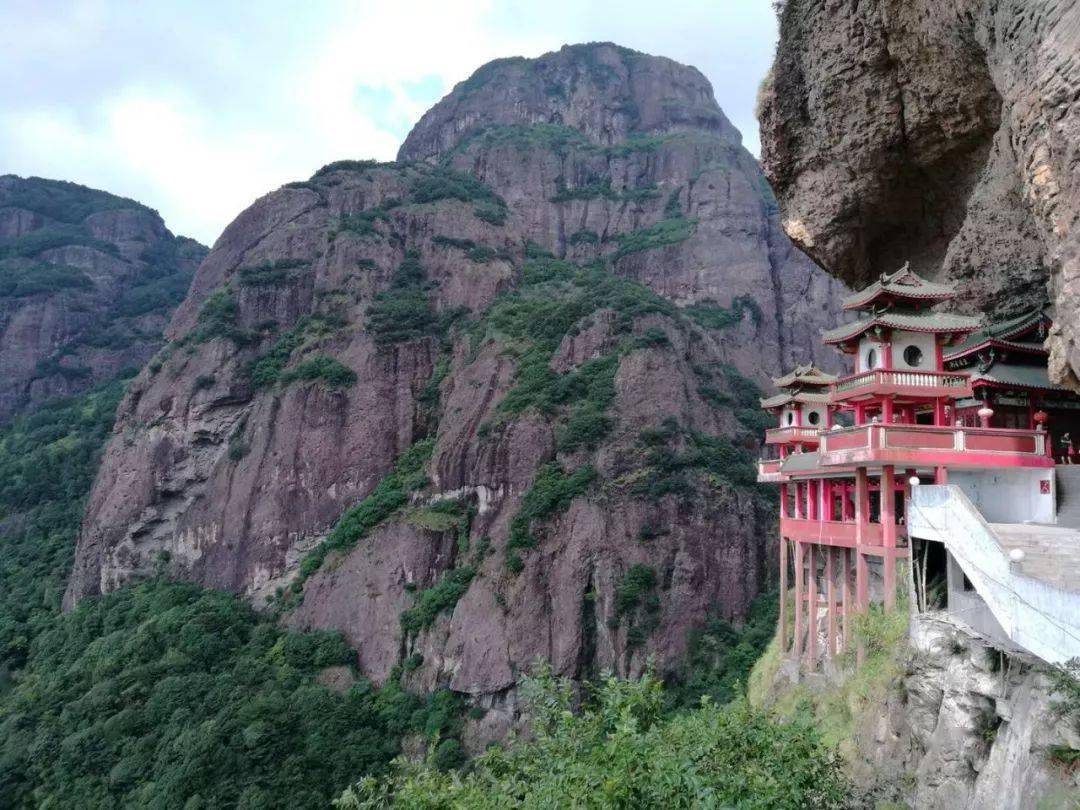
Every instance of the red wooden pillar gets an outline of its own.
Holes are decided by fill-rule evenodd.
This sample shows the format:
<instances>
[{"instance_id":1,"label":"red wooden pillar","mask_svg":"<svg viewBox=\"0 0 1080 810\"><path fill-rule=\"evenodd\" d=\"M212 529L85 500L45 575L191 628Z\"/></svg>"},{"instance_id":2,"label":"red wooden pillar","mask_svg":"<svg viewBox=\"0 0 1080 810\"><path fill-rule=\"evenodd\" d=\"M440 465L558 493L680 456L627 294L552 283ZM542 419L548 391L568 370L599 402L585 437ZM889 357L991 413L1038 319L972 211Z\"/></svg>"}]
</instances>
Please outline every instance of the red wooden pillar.
<instances>
[{"instance_id":1,"label":"red wooden pillar","mask_svg":"<svg viewBox=\"0 0 1080 810\"><path fill-rule=\"evenodd\" d=\"M884 603L886 610L895 607L896 589L896 563L895 550L897 543L897 531L895 511L895 471L893 466L887 465L882 467L880 488L882 536L885 555L883 559Z\"/></svg>"},{"instance_id":2,"label":"red wooden pillar","mask_svg":"<svg viewBox=\"0 0 1080 810\"><path fill-rule=\"evenodd\" d=\"M787 538L781 535L780 540L780 572L780 584L779 625L781 653L787 652L787 636L788 618L787 614L788 582Z\"/></svg>"},{"instance_id":3,"label":"red wooden pillar","mask_svg":"<svg viewBox=\"0 0 1080 810\"><path fill-rule=\"evenodd\" d=\"M788 517L787 511L788 491L788 487L786 483L780 483L780 517L783 518Z\"/></svg>"},{"instance_id":4,"label":"red wooden pillar","mask_svg":"<svg viewBox=\"0 0 1080 810\"><path fill-rule=\"evenodd\" d=\"M794 636L792 648L793 654L797 661L801 659L803 636L804 588L804 547L802 542L795 540L794 550L795 554L794 567L795 584L794 603Z\"/></svg>"},{"instance_id":5,"label":"red wooden pillar","mask_svg":"<svg viewBox=\"0 0 1080 810\"><path fill-rule=\"evenodd\" d=\"M794 496L795 519L803 519L805 516L803 498L803 490L805 483L796 481Z\"/></svg>"},{"instance_id":6,"label":"red wooden pillar","mask_svg":"<svg viewBox=\"0 0 1080 810\"><path fill-rule=\"evenodd\" d=\"M882 422L886 424L892 424L894 412L893 401L891 396L885 396L882 401Z\"/></svg>"},{"instance_id":7,"label":"red wooden pillar","mask_svg":"<svg viewBox=\"0 0 1080 810\"><path fill-rule=\"evenodd\" d=\"M866 560L862 550L866 543L866 537L869 520L868 486L867 471L865 467L858 467L856 471L855 498L856 550L856 610L862 612L869 606L869 593L868 570Z\"/></svg>"},{"instance_id":8,"label":"red wooden pillar","mask_svg":"<svg viewBox=\"0 0 1080 810\"><path fill-rule=\"evenodd\" d=\"M834 657L836 645L836 604L834 575L835 577L834 564L835 550L830 547L823 547L825 555L825 572L827 607L827 638L826 655L830 660Z\"/></svg>"},{"instance_id":9,"label":"red wooden pillar","mask_svg":"<svg viewBox=\"0 0 1080 810\"><path fill-rule=\"evenodd\" d=\"M819 520L819 492L820 486L819 481L815 480L807 481L807 516L809 520Z\"/></svg>"},{"instance_id":10,"label":"red wooden pillar","mask_svg":"<svg viewBox=\"0 0 1080 810\"><path fill-rule=\"evenodd\" d=\"M807 647L808 669L813 672L816 668L818 611L817 570L817 544L811 543L808 546L808 634Z\"/></svg>"},{"instance_id":11,"label":"red wooden pillar","mask_svg":"<svg viewBox=\"0 0 1080 810\"><path fill-rule=\"evenodd\" d=\"M852 522L854 519L853 488L851 482L844 482L843 488L842 520L845 522Z\"/></svg>"},{"instance_id":12,"label":"red wooden pillar","mask_svg":"<svg viewBox=\"0 0 1080 810\"><path fill-rule=\"evenodd\" d=\"M939 397L934 400L934 424L937 426L946 426L945 411L945 402L944 398Z\"/></svg>"},{"instance_id":13,"label":"red wooden pillar","mask_svg":"<svg viewBox=\"0 0 1080 810\"><path fill-rule=\"evenodd\" d=\"M845 548L842 554L842 601L843 605L842 616L842 628L841 651L845 651L850 647L851 639L851 626L850 617L853 609L851 559L852 550Z\"/></svg>"},{"instance_id":14,"label":"red wooden pillar","mask_svg":"<svg viewBox=\"0 0 1080 810\"><path fill-rule=\"evenodd\" d=\"M823 491L822 501L823 509L822 519L825 521L831 521L835 520L834 500L833 490L834 482L830 479L822 481Z\"/></svg>"}]
</instances>

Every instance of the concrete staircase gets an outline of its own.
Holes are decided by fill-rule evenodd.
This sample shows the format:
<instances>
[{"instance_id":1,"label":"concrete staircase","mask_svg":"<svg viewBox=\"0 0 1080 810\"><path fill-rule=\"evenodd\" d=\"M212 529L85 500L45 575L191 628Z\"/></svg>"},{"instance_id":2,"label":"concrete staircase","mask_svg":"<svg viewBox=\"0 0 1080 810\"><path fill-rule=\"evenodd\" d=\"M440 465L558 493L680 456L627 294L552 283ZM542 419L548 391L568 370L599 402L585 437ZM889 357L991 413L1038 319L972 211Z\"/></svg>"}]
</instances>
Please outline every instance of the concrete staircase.
<instances>
[{"instance_id":1,"label":"concrete staircase","mask_svg":"<svg viewBox=\"0 0 1080 810\"><path fill-rule=\"evenodd\" d=\"M1050 663L1061 663L1080 654L1080 531L1066 527L1031 524L989 524L960 487L922 485L912 489L908 525L910 536L943 543L1011 642ZM1008 553L1015 548L1024 550L1024 558L1019 562L1012 561Z\"/></svg>"},{"instance_id":2,"label":"concrete staircase","mask_svg":"<svg viewBox=\"0 0 1080 810\"><path fill-rule=\"evenodd\" d=\"M1059 465L1055 469L1056 475L1057 525L1080 530L1080 464L1070 465Z\"/></svg>"}]
</instances>

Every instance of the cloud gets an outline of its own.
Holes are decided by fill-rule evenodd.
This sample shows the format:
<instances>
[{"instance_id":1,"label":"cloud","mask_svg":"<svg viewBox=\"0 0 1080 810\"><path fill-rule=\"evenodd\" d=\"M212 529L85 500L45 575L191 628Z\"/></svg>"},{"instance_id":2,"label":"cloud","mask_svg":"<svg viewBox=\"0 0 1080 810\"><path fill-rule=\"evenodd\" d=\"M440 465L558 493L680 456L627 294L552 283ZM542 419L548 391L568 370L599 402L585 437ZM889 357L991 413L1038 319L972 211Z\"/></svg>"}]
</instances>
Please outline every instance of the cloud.
<instances>
[{"instance_id":1,"label":"cloud","mask_svg":"<svg viewBox=\"0 0 1080 810\"><path fill-rule=\"evenodd\" d=\"M211 243L229 221L253 200L285 182L309 176L319 165L345 157L391 159L407 131L430 105L487 60L508 55L535 56L569 42L605 39L698 65L714 83L721 104L754 149L753 92L771 57L774 26L767 4L759 0L687 1L662 10L652 2L578 2L550 0L544 4L489 0L318 3L306 8L281 0L260 3L256 14L222 3L154 4L76 0L63 4L10 1L0 9L0 71L23 79L0 87L0 171L70 179L137 199L159 210L173 230Z\"/></svg>"}]
</instances>

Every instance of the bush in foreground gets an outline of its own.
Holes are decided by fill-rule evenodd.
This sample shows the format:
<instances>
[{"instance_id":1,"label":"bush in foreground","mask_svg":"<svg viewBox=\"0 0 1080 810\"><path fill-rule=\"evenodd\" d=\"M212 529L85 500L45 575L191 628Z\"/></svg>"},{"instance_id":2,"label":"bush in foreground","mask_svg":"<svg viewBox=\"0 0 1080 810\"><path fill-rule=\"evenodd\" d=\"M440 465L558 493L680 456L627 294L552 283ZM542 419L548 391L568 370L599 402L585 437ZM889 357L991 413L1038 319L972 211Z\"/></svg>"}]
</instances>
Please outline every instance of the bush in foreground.
<instances>
[{"instance_id":1,"label":"bush in foreground","mask_svg":"<svg viewBox=\"0 0 1080 810\"><path fill-rule=\"evenodd\" d=\"M707 701L690 713L664 719L661 683L649 675L637 682L608 677L580 713L573 713L573 687L544 669L538 677L524 680L521 690L533 718L534 739L489 749L465 773L441 770L433 760L421 765L398 759L389 776L364 778L335 801L338 810L402 807L506 808L515 807L656 808L738 807L743 808L830 808L842 806L846 790L838 757L824 746L810 724L798 722L780 724L751 709L743 699L723 708Z\"/></svg>"}]
</instances>

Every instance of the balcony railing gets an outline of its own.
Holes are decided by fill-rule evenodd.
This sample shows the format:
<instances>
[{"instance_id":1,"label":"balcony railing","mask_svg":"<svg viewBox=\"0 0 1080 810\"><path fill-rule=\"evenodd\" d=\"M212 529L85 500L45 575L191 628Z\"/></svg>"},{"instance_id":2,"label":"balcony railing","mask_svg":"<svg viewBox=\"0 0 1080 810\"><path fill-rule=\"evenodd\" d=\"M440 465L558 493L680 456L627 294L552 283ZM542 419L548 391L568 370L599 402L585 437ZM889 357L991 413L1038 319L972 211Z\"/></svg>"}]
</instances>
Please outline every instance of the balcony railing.
<instances>
[{"instance_id":1,"label":"balcony railing","mask_svg":"<svg viewBox=\"0 0 1080 810\"><path fill-rule=\"evenodd\" d=\"M757 481L763 483L781 481L781 471L782 459L764 459L758 461L758 472Z\"/></svg>"},{"instance_id":2,"label":"balcony railing","mask_svg":"<svg viewBox=\"0 0 1080 810\"><path fill-rule=\"evenodd\" d=\"M923 393L928 396L946 394L959 397L971 394L968 374L926 371L876 369L845 377L832 384L830 393L833 400L841 400L857 394L879 391L892 393L899 392Z\"/></svg>"},{"instance_id":3,"label":"balcony railing","mask_svg":"<svg viewBox=\"0 0 1080 810\"><path fill-rule=\"evenodd\" d=\"M788 426L766 430L766 444L785 444L799 442L817 442L822 429L814 427Z\"/></svg>"},{"instance_id":4,"label":"balcony railing","mask_svg":"<svg viewBox=\"0 0 1080 810\"><path fill-rule=\"evenodd\" d=\"M819 450L822 465L848 464L862 461L896 463L962 464L976 466L1049 466L1054 462L1046 456L1047 433L1039 431L989 428L872 423L822 433Z\"/></svg>"},{"instance_id":5,"label":"balcony railing","mask_svg":"<svg viewBox=\"0 0 1080 810\"><path fill-rule=\"evenodd\" d=\"M858 527L854 521L830 521L782 517L781 522L781 534L791 540L847 547L855 547L858 535ZM868 523L863 526L862 545L881 546L883 532L881 523Z\"/></svg>"}]
</instances>

